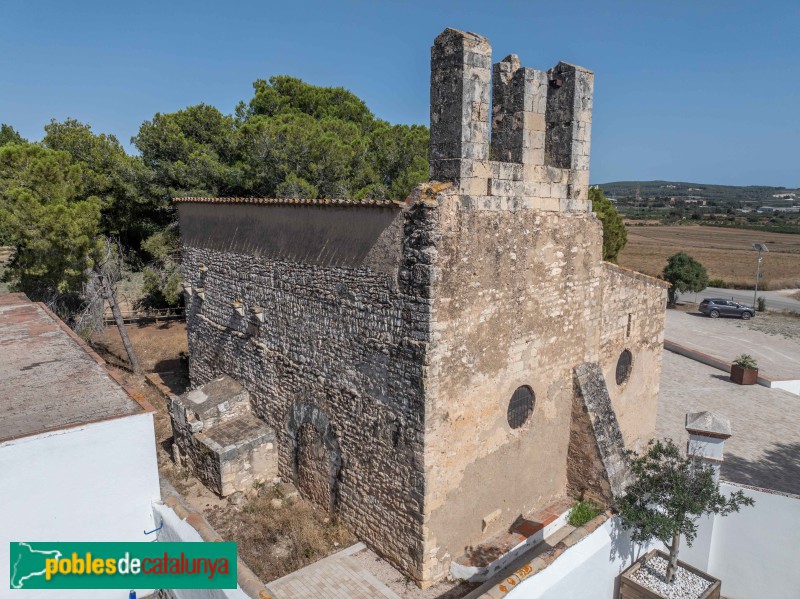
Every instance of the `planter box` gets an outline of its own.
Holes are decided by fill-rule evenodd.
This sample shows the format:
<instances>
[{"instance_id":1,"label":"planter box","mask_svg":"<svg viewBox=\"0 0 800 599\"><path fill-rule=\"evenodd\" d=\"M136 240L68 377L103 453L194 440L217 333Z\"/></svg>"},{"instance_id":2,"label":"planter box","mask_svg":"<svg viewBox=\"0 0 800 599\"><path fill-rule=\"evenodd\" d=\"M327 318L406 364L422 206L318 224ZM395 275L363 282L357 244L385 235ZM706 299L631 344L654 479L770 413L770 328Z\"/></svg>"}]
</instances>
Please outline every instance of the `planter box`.
<instances>
[{"instance_id":1,"label":"planter box","mask_svg":"<svg viewBox=\"0 0 800 599\"><path fill-rule=\"evenodd\" d=\"M756 384L758 376L758 369L748 369L742 368L732 363L731 367L730 376L731 380L741 385L751 385Z\"/></svg>"},{"instance_id":2,"label":"planter box","mask_svg":"<svg viewBox=\"0 0 800 599\"><path fill-rule=\"evenodd\" d=\"M663 599L662 595L644 586L630 578L631 574L638 570L641 566L656 553L668 561L669 555L657 550L652 550L626 570L621 574L620 579L619 599ZM721 581L679 560L678 561L679 567L691 572L704 579L708 580L711 585L698 599L720 599L721 593Z\"/></svg>"}]
</instances>

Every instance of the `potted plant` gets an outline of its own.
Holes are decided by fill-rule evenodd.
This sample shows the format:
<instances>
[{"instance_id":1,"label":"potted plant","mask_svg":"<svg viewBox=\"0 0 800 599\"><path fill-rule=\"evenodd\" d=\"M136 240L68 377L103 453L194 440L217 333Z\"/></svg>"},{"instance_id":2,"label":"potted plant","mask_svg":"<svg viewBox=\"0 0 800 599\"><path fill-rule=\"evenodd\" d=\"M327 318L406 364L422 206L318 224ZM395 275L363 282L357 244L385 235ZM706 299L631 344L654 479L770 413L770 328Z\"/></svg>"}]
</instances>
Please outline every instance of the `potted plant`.
<instances>
[{"instance_id":1,"label":"potted plant","mask_svg":"<svg viewBox=\"0 0 800 599\"><path fill-rule=\"evenodd\" d=\"M668 555L658 551L651 551L624 572L620 580L620 599L633 599L656 598L670 595L671 585L694 588L696 592L680 595L689 599L720 597L720 581L678 560L681 535L690 547L697 535L697 521L701 516L715 514L725 516L755 502L740 490L727 497L720 494L714 468L693 456L685 456L671 440L651 442L644 454L631 460L630 483L617 506L623 527L631 532L631 538L636 543L648 543L657 539L670 549Z\"/></svg>"},{"instance_id":2,"label":"potted plant","mask_svg":"<svg viewBox=\"0 0 800 599\"><path fill-rule=\"evenodd\" d=\"M758 373L758 368L757 361L751 356L747 354L742 354L731 364L730 379L741 385L751 385L757 383Z\"/></svg>"}]
</instances>

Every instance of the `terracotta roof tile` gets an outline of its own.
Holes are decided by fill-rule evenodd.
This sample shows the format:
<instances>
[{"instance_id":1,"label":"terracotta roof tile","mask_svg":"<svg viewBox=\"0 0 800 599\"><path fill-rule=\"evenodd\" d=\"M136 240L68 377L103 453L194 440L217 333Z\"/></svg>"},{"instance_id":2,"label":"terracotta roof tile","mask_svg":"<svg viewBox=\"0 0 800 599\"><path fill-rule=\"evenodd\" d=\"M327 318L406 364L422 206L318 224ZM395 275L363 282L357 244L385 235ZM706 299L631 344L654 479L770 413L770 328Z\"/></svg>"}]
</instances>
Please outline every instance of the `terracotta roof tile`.
<instances>
[{"instance_id":1,"label":"terracotta roof tile","mask_svg":"<svg viewBox=\"0 0 800 599\"><path fill-rule=\"evenodd\" d=\"M333 199L327 198L321 199L275 198L231 197L179 197L172 200L176 203L203 203L226 204L259 204L282 205L307 205L330 206L365 206L398 208L402 206L402 202L390 200L366 199L362 200L348 199Z\"/></svg>"}]
</instances>

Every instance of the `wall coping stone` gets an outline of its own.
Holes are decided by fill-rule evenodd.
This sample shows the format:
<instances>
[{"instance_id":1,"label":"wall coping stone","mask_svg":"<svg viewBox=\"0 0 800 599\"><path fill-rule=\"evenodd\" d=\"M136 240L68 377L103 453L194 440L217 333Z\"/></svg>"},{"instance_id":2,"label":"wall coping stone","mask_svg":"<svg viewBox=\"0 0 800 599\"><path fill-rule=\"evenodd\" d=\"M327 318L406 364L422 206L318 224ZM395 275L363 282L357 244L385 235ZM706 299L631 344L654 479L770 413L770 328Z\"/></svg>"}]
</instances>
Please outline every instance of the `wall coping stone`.
<instances>
[{"instance_id":1,"label":"wall coping stone","mask_svg":"<svg viewBox=\"0 0 800 599\"><path fill-rule=\"evenodd\" d=\"M340 199L324 198L320 199L298 198L265 198L243 197L175 197L173 203L201 203L224 204L251 204L274 205L307 205L328 206L379 207L398 208L402 207L403 202L393 200L371 199L358 200L352 199Z\"/></svg>"},{"instance_id":2,"label":"wall coping stone","mask_svg":"<svg viewBox=\"0 0 800 599\"><path fill-rule=\"evenodd\" d=\"M602 261L603 267L617 272L620 274L626 275L632 278L641 280L667 288L672 286L670 283L664 280L644 274L635 270L628 268L606 261Z\"/></svg>"}]
</instances>

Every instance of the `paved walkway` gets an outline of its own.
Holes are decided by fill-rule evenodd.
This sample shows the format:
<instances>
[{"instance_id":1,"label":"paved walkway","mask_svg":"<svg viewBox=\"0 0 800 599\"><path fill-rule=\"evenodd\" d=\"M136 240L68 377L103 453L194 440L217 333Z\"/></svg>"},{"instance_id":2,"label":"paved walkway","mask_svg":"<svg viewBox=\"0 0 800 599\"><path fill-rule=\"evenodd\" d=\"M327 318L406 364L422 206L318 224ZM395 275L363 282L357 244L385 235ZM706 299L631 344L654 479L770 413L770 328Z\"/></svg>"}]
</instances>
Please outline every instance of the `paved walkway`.
<instances>
[{"instance_id":1,"label":"paved walkway","mask_svg":"<svg viewBox=\"0 0 800 599\"><path fill-rule=\"evenodd\" d=\"M370 599L379 598L400 599L398 595L389 589L356 561L352 555L365 549L364 543L358 543L348 548L294 572L267 585L275 599Z\"/></svg>"},{"instance_id":2,"label":"paved walkway","mask_svg":"<svg viewBox=\"0 0 800 599\"><path fill-rule=\"evenodd\" d=\"M800 495L800 398L787 392L758 385L741 386L731 382L726 374L716 369L664 350L656 433L657 437L670 437L682 446L688 437L684 427L686 413L707 410L716 412L729 419L732 427L732 437L725 442L725 453L722 473L723 479Z\"/></svg>"},{"instance_id":3,"label":"paved walkway","mask_svg":"<svg viewBox=\"0 0 800 599\"><path fill-rule=\"evenodd\" d=\"M749 323L736 318L723 318L713 319L697 313L688 313L677 310L667 310L665 338L669 340L729 362L742 354L750 354L758 360L760 374L773 379L800 379L800 340L769 334L749 328Z\"/></svg>"}]
</instances>

